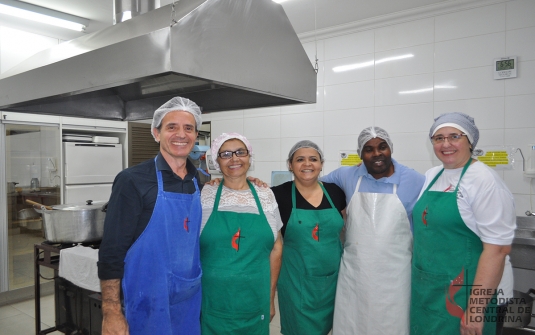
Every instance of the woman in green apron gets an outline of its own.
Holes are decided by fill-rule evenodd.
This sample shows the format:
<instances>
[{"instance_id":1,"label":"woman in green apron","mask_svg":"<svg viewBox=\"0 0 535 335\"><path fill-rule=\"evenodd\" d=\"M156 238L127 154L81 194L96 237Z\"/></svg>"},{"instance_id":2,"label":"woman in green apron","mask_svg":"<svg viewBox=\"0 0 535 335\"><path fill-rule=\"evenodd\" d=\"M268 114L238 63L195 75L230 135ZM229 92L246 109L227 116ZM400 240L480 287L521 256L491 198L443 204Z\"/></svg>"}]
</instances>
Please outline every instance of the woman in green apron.
<instances>
[{"instance_id":1,"label":"woman in green apron","mask_svg":"<svg viewBox=\"0 0 535 335\"><path fill-rule=\"evenodd\" d=\"M344 224L342 213L346 205L344 192L334 184L322 184L317 180L323 165L323 154L317 145L310 141L299 141L290 151L288 158L288 169L293 172L294 180L272 188L277 201L284 226L281 231L284 238L284 247L281 270L278 283L278 296L281 324L281 333L285 335L327 335L332 328L337 279L342 250L340 234Z\"/></svg>"},{"instance_id":2,"label":"woman in green apron","mask_svg":"<svg viewBox=\"0 0 535 335\"><path fill-rule=\"evenodd\" d=\"M247 335L268 335L270 322L275 313L274 300L276 284L280 269L282 248L282 244L279 231L282 225L275 197L270 189L253 186L245 177L250 166L252 150L251 145L245 137L236 133L224 133L213 141L211 148L216 166L223 174L223 181L218 185L205 185L201 194L201 202L203 210L200 241L200 253L203 272L202 285L201 330L202 335L218 334Z\"/></svg>"},{"instance_id":3,"label":"woman in green apron","mask_svg":"<svg viewBox=\"0 0 535 335\"><path fill-rule=\"evenodd\" d=\"M504 320L498 317L498 306L512 296L512 269L507 255L510 251L516 224L513 196L501 178L486 165L472 158L472 152L479 138L479 132L472 117L462 113L450 113L439 116L431 128L429 136L436 156L444 165L427 170L423 191L413 210L414 240L412 272L411 315L411 335L432 334L493 335L502 332L495 326Z\"/></svg>"}]
</instances>

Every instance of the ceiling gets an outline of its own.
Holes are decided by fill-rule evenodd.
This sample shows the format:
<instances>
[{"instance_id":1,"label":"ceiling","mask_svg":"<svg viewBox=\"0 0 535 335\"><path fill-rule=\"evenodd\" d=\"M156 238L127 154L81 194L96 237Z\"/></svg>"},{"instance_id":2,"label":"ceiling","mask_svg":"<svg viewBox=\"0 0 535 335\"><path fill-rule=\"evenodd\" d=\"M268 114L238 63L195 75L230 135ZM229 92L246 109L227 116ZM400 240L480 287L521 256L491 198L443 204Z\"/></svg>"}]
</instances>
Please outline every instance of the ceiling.
<instances>
[{"instance_id":1,"label":"ceiling","mask_svg":"<svg viewBox=\"0 0 535 335\"><path fill-rule=\"evenodd\" d=\"M281 4L285 10L297 34L353 22L429 5L456 0L339 0L338 0L287 0ZM112 25L113 17L113 0L25 0L25 2L86 18L90 20L86 33L91 33ZM56 28L42 24L34 23L0 14L0 24L22 30L64 40L69 40L80 36L85 33L74 32L63 28ZM160 0L160 5L164 6L173 2L173 0ZM176 4L180 7L180 0Z\"/></svg>"}]
</instances>

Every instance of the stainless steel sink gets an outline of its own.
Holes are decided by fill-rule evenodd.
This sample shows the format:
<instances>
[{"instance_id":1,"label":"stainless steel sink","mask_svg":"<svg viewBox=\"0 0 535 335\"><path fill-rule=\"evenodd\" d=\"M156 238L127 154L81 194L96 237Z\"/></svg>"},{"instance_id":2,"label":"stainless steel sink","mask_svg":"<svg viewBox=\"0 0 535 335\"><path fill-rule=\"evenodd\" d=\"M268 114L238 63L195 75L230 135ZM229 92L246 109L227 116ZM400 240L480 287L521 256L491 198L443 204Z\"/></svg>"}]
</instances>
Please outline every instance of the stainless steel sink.
<instances>
[{"instance_id":1,"label":"stainless steel sink","mask_svg":"<svg viewBox=\"0 0 535 335\"><path fill-rule=\"evenodd\" d=\"M510 254L511 262L514 267L532 270L535 270L535 216L517 216L517 228L515 231L515 237L513 241L511 253Z\"/></svg>"}]
</instances>

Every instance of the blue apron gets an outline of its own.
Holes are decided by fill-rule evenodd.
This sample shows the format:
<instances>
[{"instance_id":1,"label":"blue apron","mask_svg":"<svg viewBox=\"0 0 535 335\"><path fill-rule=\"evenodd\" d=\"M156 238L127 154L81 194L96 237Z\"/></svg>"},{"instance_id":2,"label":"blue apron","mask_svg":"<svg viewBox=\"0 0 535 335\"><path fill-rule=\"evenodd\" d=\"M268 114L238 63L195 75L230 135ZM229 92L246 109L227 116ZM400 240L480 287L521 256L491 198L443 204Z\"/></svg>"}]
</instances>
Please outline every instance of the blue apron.
<instances>
[{"instance_id":1,"label":"blue apron","mask_svg":"<svg viewBox=\"0 0 535 335\"><path fill-rule=\"evenodd\" d=\"M201 280L202 271L200 267L199 248L199 235L202 211L198 186L195 177L193 181L197 190L192 194L164 192L161 171L156 169L158 185L158 195L152 216L145 230L129 249L125 258L125 268L122 283L126 317L131 335L166 334L182 334L193 335L200 334Z\"/></svg>"}]
</instances>

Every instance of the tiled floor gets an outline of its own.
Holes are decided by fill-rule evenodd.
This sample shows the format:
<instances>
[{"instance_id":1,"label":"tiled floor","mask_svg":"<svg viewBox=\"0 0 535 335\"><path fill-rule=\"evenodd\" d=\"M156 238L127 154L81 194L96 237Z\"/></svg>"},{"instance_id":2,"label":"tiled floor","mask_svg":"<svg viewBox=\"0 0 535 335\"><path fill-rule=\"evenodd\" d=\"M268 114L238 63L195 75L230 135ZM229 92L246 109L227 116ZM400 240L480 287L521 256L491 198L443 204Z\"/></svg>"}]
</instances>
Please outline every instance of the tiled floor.
<instances>
[{"instance_id":1,"label":"tiled floor","mask_svg":"<svg viewBox=\"0 0 535 335\"><path fill-rule=\"evenodd\" d=\"M10 305L0 307L0 335L30 335L35 334L34 299ZM41 298L41 329L46 329L55 325L54 298L53 294L45 297ZM280 320L277 309L277 313L272 321L270 327L270 335L280 335ZM58 331L50 333L51 335L64 334Z\"/></svg>"},{"instance_id":2,"label":"tiled floor","mask_svg":"<svg viewBox=\"0 0 535 335\"><path fill-rule=\"evenodd\" d=\"M34 299L0 307L0 335L30 335L35 334L35 320ZM55 325L54 298L53 294L45 297L41 298L41 329L46 329ZM51 335L64 334L58 331L50 333Z\"/></svg>"}]
</instances>

